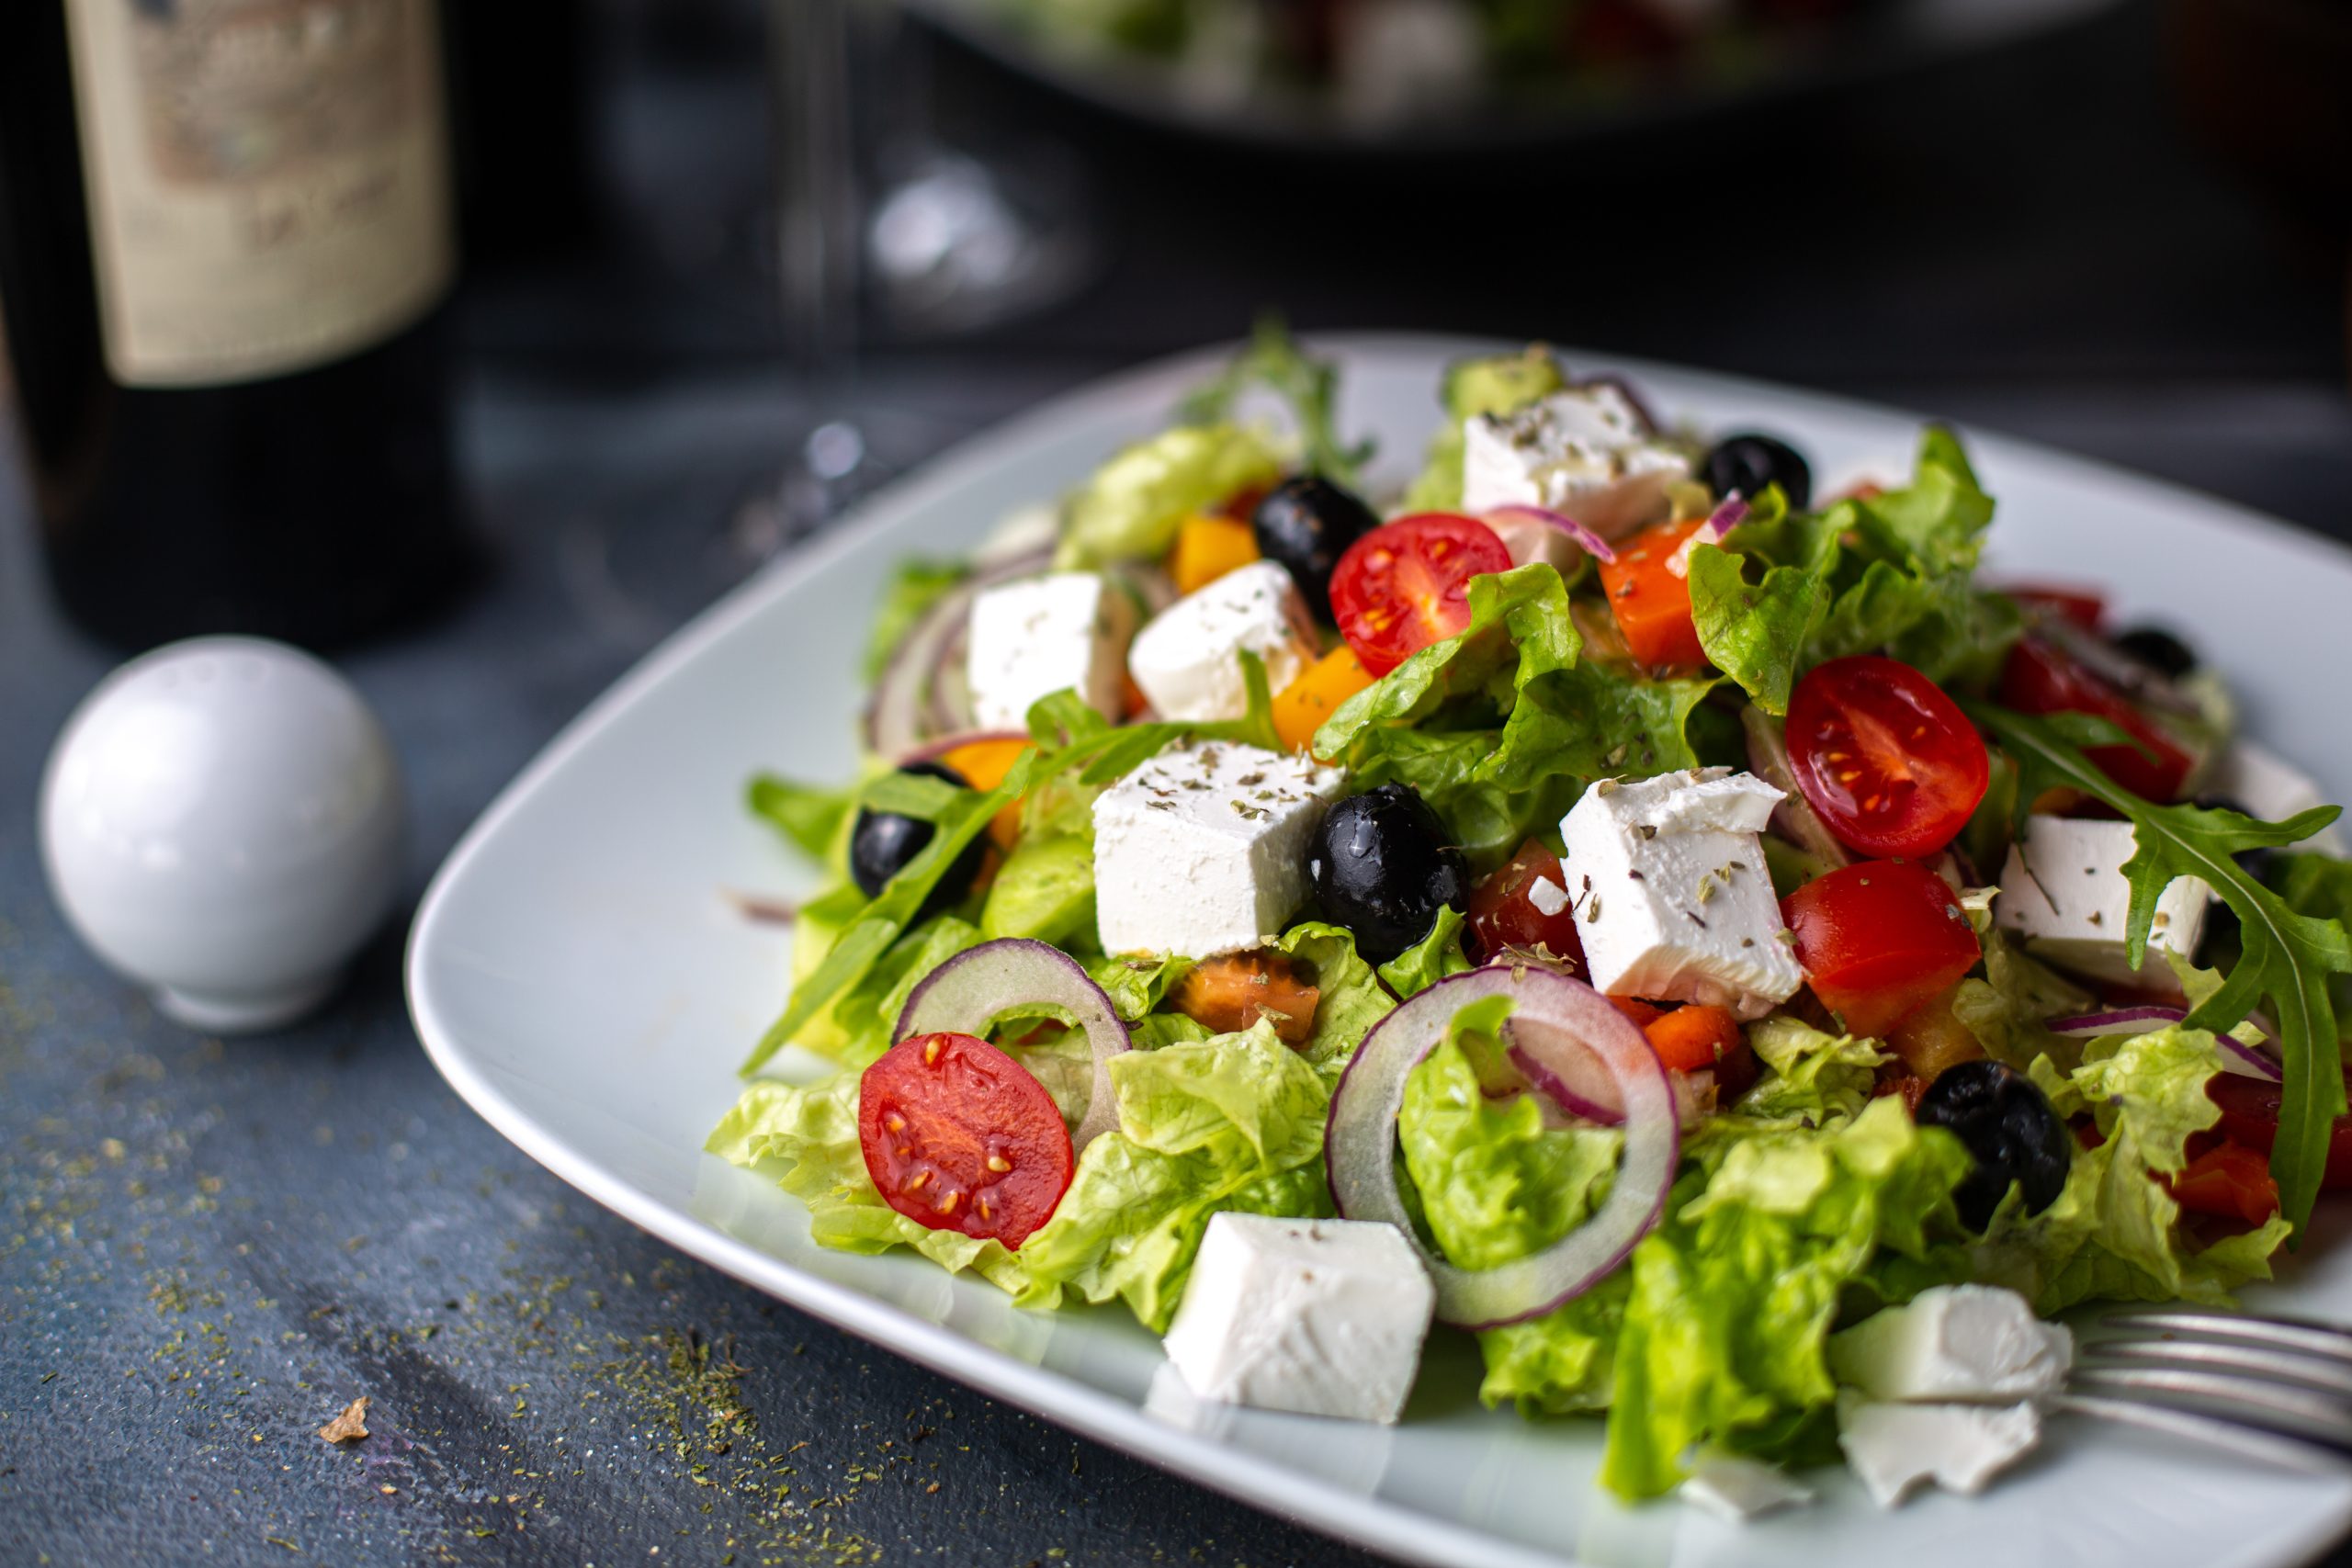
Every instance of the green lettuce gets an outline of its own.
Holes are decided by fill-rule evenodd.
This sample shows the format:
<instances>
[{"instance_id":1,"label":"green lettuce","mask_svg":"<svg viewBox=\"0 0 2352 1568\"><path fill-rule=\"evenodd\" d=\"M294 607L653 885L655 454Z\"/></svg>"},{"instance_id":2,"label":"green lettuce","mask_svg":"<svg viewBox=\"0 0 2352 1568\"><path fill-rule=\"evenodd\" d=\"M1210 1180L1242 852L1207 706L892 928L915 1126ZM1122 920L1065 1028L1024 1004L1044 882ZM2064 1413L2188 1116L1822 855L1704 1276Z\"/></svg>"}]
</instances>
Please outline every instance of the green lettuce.
<instances>
[{"instance_id":1,"label":"green lettuce","mask_svg":"<svg viewBox=\"0 0 2352 1568\"><path fill-rule=\"evenodd\" d=\"M1333 1213L1320 1159L1329 1089L1323 1077L1261 1023L1248 1031L1120 1054L1110 1066L1119 1104L1119 1128L1096 1138L1082 1153L1071 1185L1047 1224L1025 1239L1017 1257L1024 1274L1017 1297L1023 1306L1055 1307L1071 1292L1091 1303L1121 1298L1148 1328L1162 1333L1174 1314L1209 1216L1221 1209L1315 1218Z\"/></svg>"},{"instance_id":2,"label":"green lettuce","mask_svg":"<svg viewBox=\"0 0 2352 1568\"><path fill-rule=\"evenodd\" d=\"M2176 1026L2148 1033L2094 1041L2072 1073L2063 1073L2044 1059L2032 1073L2063 1114L2089 1110L2104 1140L2098 1148L2076 1151L2060 1197L2039 1214L2027 1215L2014 1190L1997 1212L1974 1258L1978 1277L2018 1290L2045 1315L2089 1300L2190 1301L2225 1306L2238 1285L2270 1277L2270 1258L2291 1233L2288 1220L2276 1215L2263 1226L2200 1247L2181 1226L2179 1206L2151 1174L2177 1174L2187 1166L2188 1138L2218 1122L2221 1111L2204 1091L2207 1082L2223 1068L2215 1038L2206 1031Z\"/></svg>"},{"instance_id":3,"label":"green lettuce","mask_svg":"<svg viewBox=\"0 0 2352 1568\"><path fill-rule=\"evenodd\" d=\"M1623 1144L1621 1131L1598 1127L1547 1128L1538 1099L1526 1093L1494 1101L1483 1093L1467 1035L1483 1021L1467 1009L1447 1037L1408 1077L1398 1124L1404 1164L1432 1239L1452 1262L1467 1269L1491 1268L1542 1250L1584 1222L1605 1198ZM1480 1395L1490 1405L1512 1401L1529 1415L1598 1409L1610 1404L1616 1319L1627 1292L1623 1272L1540 1318L1477 1334L1487 1370ZM1475 1044L1491 1051L1497 1043L1486 1038Z\"/></svg>"},{"instance_id":4,"label":"green lettuce","mask_svg":"<svg viewBox=\"0 0 2352 1568\"><path fill-rule=\"evenodd\" d=\"M2038 1057L2047 1057L2062 1071L2070 1071L2080 1063L2083 1042L2050 1032L2046 1021L2082 1014L2093 1009L2097 998L2023 951L2005 931L1982 932L1984 976L1961 981L1951 1004L1953 1016L1975 1037L1986 1055L2022 1072Z\"/></svg>"},{"instance_id":5,"label":"green lettuce","mask_svg":"<svg viewBox=\"0 0 2352 1568\"><path fill-rule=\"evenodd\" d=\"M1230 418L1234 404L1251 386L1262 387L1287 402L1295 423L1304 469L1351 489L1359 483L1359 468L1373 455L1374 444L1368 440L1352 446L1344 446L1336 433L1335 408L1338 377L1335 364L1306 355L1276 316L1261 318L1247 346L1218 376L1189 396L1179 413L1187 424L1203 425Z\"/></svg>"},{"instance_id":6,"label":"green lettuce","mask_svg":"<svg viewBox=\"0 0 2352 1568\"><path fill-rule=\"evenodd\" d=\"M1458 510L1463 497L1464 422L1481 413L1510 413L1564 388L1566 379L1550 350L1536 344L1520 353L1463 361L1448 367L1442 392L1446 422L1430 441L1422 472L1415 479L1399 506L1402 513Z\"/></svg>"},{"instance_id":7,"label":"green lettuce","mask_svg":"<svg viewBox=\"0 0 2352 1568\"><path fill-rule=\"evenodd\" d=\"M1378 968L1378 976L1399 998L1408 998L1440 980L1474 967L1464 952L1460 935L1466 922L1459 911L1442 905L1430 931L1419 943Z\"/></svg>"},{"instance_id":8,"label":"green lettuce","mask_svg":"<svg viewBox=\"0 0 2352 1568\"><path fill-rule=\"evenodd\" d=\"M1943 1129L1916 1127L1898 1100L1887 1097L1831 1131L1766 1134L1722 1144L1713 1170L1688 1169L1669 1198L1666 1220L1635 1248L1614 1359L1614 1392L1600 1479L1623 1497L1657 1496L1684 1479L1683 1457L1709 1438L1767 1453L1806 1430L1805 1415L1829 1405L1836 1393L1823 1348L1848 1298L1879 1302L1905 1299L1928 1284L1965 1276L1965 1258L1945 1236L1956 1224L1950 1194L1973 1166L1965 1146Z\"/></svg>"},{"instance_id":9,"label":"green lettuce","mask_svg":"<svg viewBox=\"0 0 2352 1568\"><path fill-rule=\"evenodd\" d=\"M810 858L828 863L833 862L856 800L855 791L831 790L801 784L771 773L757 774L747 790L747 803L752 813L774 827Z\"/></svg>"},{"instance_id":10,"label":"green lettuce","mask_svg":"<svg viewBox=\"0 0 2352 1568\"><path fill-rule=\"evenodd\" d=\"M1283 458L1265 433L1254 427L1221 422L1200 425L1179 425L1126 447L1104 464L1068 502L1063 535L1054 561L1058 569L1099 567L1127 559L1158 558L1169 549L1184 517L1219 504L1238 492L1272 484L1282 476Z\"/></svg>"},{"instance_id":11,"label":"green lettuce","mask_svg":"<svg viewBox=\"0 0 2352 1568\"><path fill-rule=\"evenodd\" d=\"M2021 625L2013 601L1975 589L1972 578L1993 508L1954 436L1933 426L1925 433L1911 484L1874 498L1841 500L1820 513L1791 515L1777 488L1768 491L1724 545L1703 544L1691 550L1689 568L1694 623L1708 658L1769 714L1784 714L1794 679L1816 663L1850 654L1885 650L1940 682L1988 682Z\"/></svg>"},{"instance_id":12,"label":"green lettuce","mask_svg":"<svg viewBox=\"0 0 2352 1568\"><path fill-rule=\"evenodd\" d=\"M1332 1082L1364 1036L1396 1004L1369 964L1357 952L1353 934L1341 927L1310 919L1291 928L1275 943L1276 950L1306 966L1307 976L1319 991L1312 1032L1297 1051Z\"/></svg>"},{"instance_id":13,"label":"green lettuce","mask_svg":"<svg viewBox=\"0 0 2352 1568\"><path fill-rule=\"evenodd\" d=\"M1871 1100L1877 1067L1889 1058L1874 1040L1849 1035L1832 1035L1785 1015L1764 1019L1747 1026L1746 1038L1766 1071L1732 1109L1737 1117L1714 1117L1705 1127L1715 1128L1739 1120L1758 1123L1822 1126L1857 1117Z\"/></svg>"},{"instance_id":14,"label":"green lettuce","mask_svg":"<svg viewBox=\"0 0 2352 1568\"><path fill-rule=\"evenodd\" d=\"M1091 837L1023 838L1003 863L987 893L980 925L987 938L1028 938L1065 946L1095 946L1095 886Z\"/></svg>"},{"instance_id":15,"label":"green lettuce","mask_svg":"<svg viewBox=\"0 0 2352 1568\"><path fill-rule=\"evenodd\" d=\"M2318 920L2333 920L2352 931L2352 863L2326 853L2305 851L2275 853L2264 874L2264 880L2294 913ZM2352 1021L2352 976L2340 975L2331 977L2330 989L2339 1030Z\"/></svg>"},{"instance_id":16,"label":"green lettuce","mask_svg":"<svg viewBox=\"0 0 2352 1568\"><path fill-rule=\"evenodd\" d=\"M1479 871L1499 864L1530 835L1549 834L1594 778L1627 773L1650 774L1700 762L1690 733L1693 713L1715 682L1708 680L1649 681L1577 662L1582 643L1570 616L1567 591L1555 569L1541 562L1471 581L1469 625L1462 633L1420 650L1341 706L1313 739L1315 755L1348 766L1359 789L1397 781L1417 789Z\"/></svg>"}]
</instances>

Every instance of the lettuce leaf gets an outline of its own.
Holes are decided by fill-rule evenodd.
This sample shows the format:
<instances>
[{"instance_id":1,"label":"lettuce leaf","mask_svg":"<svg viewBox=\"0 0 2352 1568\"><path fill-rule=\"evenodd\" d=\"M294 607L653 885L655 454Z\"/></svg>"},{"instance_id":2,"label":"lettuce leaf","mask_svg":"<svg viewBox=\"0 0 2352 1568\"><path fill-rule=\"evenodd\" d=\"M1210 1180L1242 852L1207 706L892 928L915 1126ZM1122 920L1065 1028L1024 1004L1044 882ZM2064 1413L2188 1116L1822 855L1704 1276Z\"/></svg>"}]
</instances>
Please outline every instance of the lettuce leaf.
<instances>
[{"instance_id":1,"label":"lettuce leaf","mask_svg":"<svg viewBox=\"0 0 2352 1568\"><path fill-rule=\"evenodd\" d=\"M1378 968L1378 976L1399 998L1408 998L1447 976L1473 968L1460 938L1466 920L1457 909L1442 906L1428 932L1418 944Z\"/></svg>"},{"instance_id":2,"label":"lettuce leaf","mask_svg":"<svg viewBox=\"0 0 2352 1568\"><path fill-rule=\"evenodd\" d=\"M1499 864L1529 836L1555 834L1559 820L1594 778L1625 773L1648 774L1696 764L1700 759L1690 735L1692 713L1715 683L1710 680L1648 681L1577 662L1582 643L1571 619L1566 588L1550 565L1536 563L1472 581L1469 591L1471 623L1462 633L1421 650L1343 705L1314 737L1314 753L1351 768L1359 789L1396 781L1411 785L1432 807L1478 870Z\"/></svg>"},{"instance_id":3,"label":"lettuce leaf","mask_svg":"<svg viewBox=\"0 0 2352 1568\"><path fill-rule=\"evenodd\" d=\"M1877 1067L1889 1058L1874 1040L1849 1035L1832 1035L1785 1015L1764 1019L1747 1027L1747 1041L1763 1066L1770 1069L1732 1108L1736 1116L1713 1118L1706 1129L1742 1120L1758 1123L1820 1126L1857 1117L1871 1100Z\"/></svg>"},{"instance_id":4,"label":"lettuce leaf","mask_svg":"<svg viewBox=\"0 0 2352 1568\"><path fill-rule=\"evenodd\" d=\"M1883 649L1940 682L1987 682L2021 626L2013 601L1974 589L1972 577L1993 508L1952 434L1933 426L1924 434L1911 485L1868 500L1843 500L1817 513L1789 515L1778 490L1770 491L1723 546L1702 545L1691 552L1689 572L1695 625L1709 659L1769 714L1783 715L1794 680L1814 664L1849 654Z\"/></svg>"},{"instance_id":5,"label":"lettuce leaf","mask_svg":"<svg viewBox=\"0 0 2352 1568\"><path fill-rule=\"evenodd\" d=\"M1961 981L1951 1006L1954 1017L1975 1037L1986 1055L2023 1072L2038 1057L2047 1057L2061 1072L2071 1072L2080 1062L2084 1042L2053 1033L2045 1025L2048 1020L2082 1014L2095 1007L2096 998L2025 952L2005 932L1995 930L1981 934L1985 976Z\"/></svg>"},{"instance_id":6,"label":"lettuce leaf","mask_svg":"<svg viewBox=\"0 0 2352 1568\"><path fill-rule=\"evenodd\" d=\"M747 805L753 814L772 825L811 859L830 863L851 817L856 797L855 790L834 790L802 784L772 773L756 774L747 790Z\"/></svg>"},{"instance_id":7,"label":"lettuce leaf","mask_svg":"<svg viewBox=\"0 0 2352 1568\"><path fill-rule=\"evenodd\" d=\"M1106 462L1067 504L1064 532L1054 560L1057 569L1099 567L1127 559L1159 558L1171 546L1183 517L1220 504L1238 492L1272 484L1282 476L1283 458L1265 433L1254 427L1219 423L1178 425L1125 448Z\"/></svg>"},{"instance_id":8,"label":"lettuce leaf","mask_svg":"<svg viewBox=\"0 0 2352 1568\"><path fill-rule=\"evenodd\" d=\"M1370 1029L1396 1006L1370 964L1357 952L1353 934L1341 927L1310 919L1291 928L1275 943L1276 950L1307 966L1319 991L1312 1032L1297 1051L1332 1083Z\"/></svg>"},{"instance_id":9,"label":"lettuce leaf","mask_svg":"<svg viewBox=\"0 0 2352 1568\"><path fill-rule=\"evenodd\" d=\"M1938 1234L1956 1223L1949 1196L1973 1163L1960 1141L1939 1128L1917 1129L1896 1100L1874 1100L1851 1121L1830 1131L1769 1134L1725 1143L1713 1172L1688 1170L1669 1199L1667 1220L1635 1248L1614 1361L1614 1391L1600 1479L1623 1497L1657 1496L1684 1479L1683 1456L1710 1438L1768 1452L1807 1429L1800 1416L1831 1404L1836 1391L1822 1349L1849 1293L1882 1301L1904 1299L1931 1282L1965 1277L1965 1256Z\"/></svg>"},{"instance_id":10,"label":"lettuce leaf","mask_svg":"<svg viewBox=\"0 0 2352 1568\"><path fill-rule=\"evenodd\" d=\"M1261 1022L1249 1031L1122 1054L1111 1065L1120 1111L1119 1128L1097 1138L1081 1153L1074 1180L1049 1222L1024 1240L1017 1258L1023 1272L1017 1298L1023 1306L1052 1307L1071 1292L1092 1303L1122 1298L1146 1326L1163 1333L1175 1312L1209 1216L1221 1209L1317 1218L1333 1213L1320 1156L1329 1089L1321 1076Z\"/></svg>"},{"instance_id":11,"label":"lettuce leaf","mask_svg":"<svg viewBox=\"0 0 2352 1568\"><path fill-rule=\"evenodd\" d=\"M2180 1208L2151 1173L2175 1174L2186 1168L2188 1138L2219 1122L2220 1109L2205 1093L2205 1084L2223 1067L2213 1035L2202 1030L2176 1026L2137 1036L2109 1037L2091 1043L2081 1066L2064 1075L2045 1061L2035 1066L2034 1076L2063 1111L2088 1109L2105 1140L2098 1148L2076 1152L2061 1196L2040 1214L2027 1215L2015 1191L2005 1201L1974 1254L1978 1277L2019 1290L2046 1315L2088 1300L2189 1301L2224 1306L2239 1284L2270 1277L2270 1258L2291 1233L2283 1214L2253 1230L2200 1247L2180 1224Z\"/></svg>"}]
</instances>

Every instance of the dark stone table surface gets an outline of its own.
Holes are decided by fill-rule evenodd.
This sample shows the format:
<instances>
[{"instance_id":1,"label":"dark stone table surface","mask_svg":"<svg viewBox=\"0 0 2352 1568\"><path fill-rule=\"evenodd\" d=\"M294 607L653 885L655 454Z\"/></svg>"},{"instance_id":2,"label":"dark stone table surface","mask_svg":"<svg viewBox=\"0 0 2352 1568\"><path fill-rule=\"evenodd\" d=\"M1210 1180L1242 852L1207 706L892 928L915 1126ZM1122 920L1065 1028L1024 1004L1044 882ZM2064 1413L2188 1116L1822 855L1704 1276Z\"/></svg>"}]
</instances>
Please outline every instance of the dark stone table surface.
<instances>
[{"instance_id":1,"label":"dark stone table surface","mask_svg":"<svg viewBox=\"0 0 2352 1568\"><path fill-rule=\"evenodd\" d=\"M479 1122L433 1072L409 1026L397 968L406 908L469 819L560 725L712 593L726 573L710 540L801 415L740 242L761 131L757 80L725 60L617 73L613 119L622 235L593 260L481 278L466 301L463 430L471 498L497 573L445 625L341 660L390 727L414 795L402 911L328 1010L283 1034L222 1043L174 1027L75 944L46 895L32 830L38 775L49 741L112 658L55 620L40 589L21 475L0 457L0 1563L1005 1563L1337 1564L1368 1560L917 1370L677 1255L567 1189ZM1508 171L1269 164L1091 125L952 56L942 67L945 122L1081 140L1097 188L1106 267L1087 295L1048 316L956 344L886 346L854 393L912 449L931 449L1106 368L1236 331L1261 302L1284 303L1306 326L1413 326L1549 336L1871 394L2119 460L2352 539L2352 408L2346 400L2342 257L2300 242L2185 141L2165 109L2152 14L2130 6L2107 21L1985 60L1730 122L1546 154L1594 194L1591 212L1530 220L1508 254L1468 255L1458 206L1514 189ZM372 1437L346 1451L315 1432L362 1393Z\"/></svg>"}]
</instances>

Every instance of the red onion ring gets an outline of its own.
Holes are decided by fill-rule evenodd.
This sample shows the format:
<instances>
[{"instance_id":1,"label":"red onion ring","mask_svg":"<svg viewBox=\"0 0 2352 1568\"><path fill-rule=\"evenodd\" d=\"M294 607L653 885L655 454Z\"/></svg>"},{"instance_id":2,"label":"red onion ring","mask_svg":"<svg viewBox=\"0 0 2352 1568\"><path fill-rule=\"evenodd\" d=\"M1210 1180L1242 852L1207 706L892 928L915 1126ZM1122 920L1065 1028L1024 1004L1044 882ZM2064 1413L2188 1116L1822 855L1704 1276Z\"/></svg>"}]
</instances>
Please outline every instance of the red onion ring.
<instances>
[{"instance_id":1,"label":"red onion ring","mask_svg":"<svg viewBox=\"0 0 2352 1568\"><path fill-rule=\"evenodd\" d=\"M1563 1050L1552 1027L1521 1020L1505 1025L1508 1060L1532 1090L1571 1117L1606 1126L1622 1125L1624 1120L1623 1101L1613 1077L1602 1070L1591 1053L1572 1043ZM1686 1129L1694 1125L1707 1113L1707 1093L1713 1082L1712 1070L1691 1074L1669 1073L1679 1124Z\"/></svg>"},{"instance_id":2,"label":"red onion ring","mask_svg":"<svg viewBox=\"0 0 2352 1568\"><path fill-rule=\"evenodd\" d=\"M955 722L935 726L931 706L935 672L948 645L961 637L973 599L984 589L1042 571L1051 561L1048 550L1027 551L979 569L941 596L904 636L881 671L864 715L864 737L868 751L884 756L896 756L915 747L939 728L958 728Z\"/></svg>"},{"instance_id":3,"label":"red onion ring","mask_svg":"<svg viewBox=\"0 0 2352 1568\"><path fill-rule=\"evenodd\" d=\"M2103 1010L2052 1020L2044 1025L2053 1033L2071 1038L2091 1038L2110 1034L2138 1034L2180 1023L2188 1015L2182 1008L2161 1005L2145 1005Z\"/></svg>"},{"instance_id":4,"label":"red onion ring","mask_svg":"<svg viewBox=\"0 0 2352 1568\"><path fill-rule=\"evenodd\" d=\"M1438 1318L1467 1328L1495 1327L1539 1315L1583 1292L1618 1268L1661 1216L1679 1160L1679 1128L1667 1072L1636 1027L1598 992L1580 982L1545 971L1489 966L1441 980L1384 1017L1362 1042L1333 1093L1324 1150L1334 1202L1343 1216L1395 1224L1422 1258L1436 1288ZM1555 1064L1555 1051L1579 1048L1599 1058L1613 1077L1625 1111L1623 1159L1607 1201L1584 1224L1538 1254L1488 1269L1461 1270L1434 1254L1416 1234L1395 1179L1396 1130L1409 1073L1442 1041L1456 1012L1464 1005L1495 996L1510 998L1516 1017L1551 1027L1532 1054Z\"/></svg>"},{"instance_id":5,"label":"red onion ring","mask_svg":"<svg viewBox=\"0 0 2352 1568\"><path fill-rule=\"evenodd\" d=\"M1526 520L1550 526L1565 534L1578 546L1599 560L1613 563L1617 557L1612 546L1600 534L1589 526L1559 512L1531 504L1510 504L1493 509L1486 514L1488 518L1501 517Z\"/></svg>"},{"instance_id":6,"label":"red onion ring","mask_svg":"<svg viewBox=\"0 0 2352 1568\"><path fill-rule=\"evenodd\" d=\"M1727 538L1730 533L1748 517L1751 508L1737 491L1733 491L1716 508L1699 531L1712 542L1719 545Z\"/></svg>"},{"instance_id":7,"label":"red onion ring","mask_svg":"<svg viewBox=\"0 0 2352 1568\"><path fill-rule=\"evenodd\" d=\"M1130 1048L1130 1035L1106 995L1074 960L1046 942L1024 939L1002 939L982 943L945 961L917 985L908 998L892 1032L894 1043L918 1034L949 1032L980 1035L997 1017L1017 1007L1046 1003L1068 1010L1087 1037L1093 1057L1093 1074L1085 1112L1071 1134L1074 1148L1080 1150L1096 1136L1117 1126L1116 1097L1109 1072L1110 1058Z\"/></svg>"}]
</instances>

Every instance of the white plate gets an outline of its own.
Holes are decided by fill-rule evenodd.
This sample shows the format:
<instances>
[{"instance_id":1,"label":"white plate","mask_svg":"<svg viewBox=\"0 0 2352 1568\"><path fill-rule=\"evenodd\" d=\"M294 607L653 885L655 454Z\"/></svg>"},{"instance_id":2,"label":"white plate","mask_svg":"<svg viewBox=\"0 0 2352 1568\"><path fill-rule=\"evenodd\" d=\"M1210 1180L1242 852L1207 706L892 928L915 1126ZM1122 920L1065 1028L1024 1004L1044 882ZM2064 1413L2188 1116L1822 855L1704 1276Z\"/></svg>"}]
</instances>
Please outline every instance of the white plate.
<instances>
[{"instance_id":1,"label":"white plate","mask_svg":"<svg viewBox=\"0 0 2352 1568\"><path fill-rule=\"evenodd\" d=\"M1993 1548L2006 1563L2254 1568L2303 1560L2352 1526L2352 1479L2281 1472L2160 1440L2059 1419L2042 1455L1981 1500L1932 1496L1881 1513L1841 1474L1826 1474L1824 1505L1741 1531L1671 1504L1628 1510L1596 1492L1597 1423L1529 1423L1476 1404L1476 1348L1461 1335L1439 1335L1406 1421L1394 1430L1194 1406L1162 1377L1157 1343L1121 1311L1018 1313L992 1288L907 1256L857 1258L814 1248L796 1201L697 1151L736 1094L735 1066L780 1006L788 935L741 917L723 892L806 893L812 874L741 807L745 778L763 767L820 780L847 777L854 762L855 667L877 584L903 554L963 549L1009 508L1061 492L1121 442L1159 427L1174 400L1216 361L1200 355L1090 387L974 441L868 504L858 521L730 597L675 637L577 719L484 814L437 875L412 932L407 987L417 1028L440 1071L487 1121L571 1184L677 1247L801 1308L965 1382L1270 1510L1406 1559L1453 1564L1595 1563L1615 1568L1856 1564L1975 1568ZM2002 506L1995 535L1998 570L2109 584L2124 615L2163 613L2192 635L2243 692L2251 726L2339 790L2352 778L2352 736L2335 693L2352 651L2352 555L2245 511L2014 441L1977 435L1971 446ZM1568 355L1574 367L1631 374L1667 417L1782 432L1808 448L1825 479L1868 467L1905 472L1916 417L1693 372ZM1343 428L1378 434L1384 480L1408 473L1430 432L1442 365L1493 344L1369 335L1324 342L1346 361ZM2283 1285L2249 1300L2352 1323L2352 1247L2322 1243Z\"/></svg>"}]
</instances>

